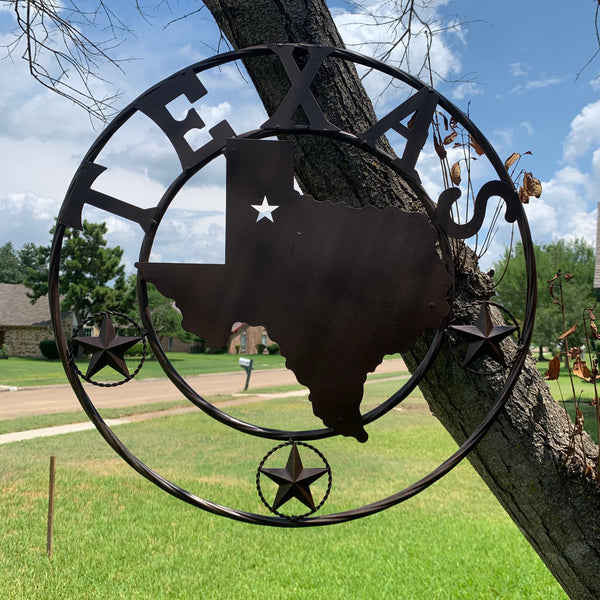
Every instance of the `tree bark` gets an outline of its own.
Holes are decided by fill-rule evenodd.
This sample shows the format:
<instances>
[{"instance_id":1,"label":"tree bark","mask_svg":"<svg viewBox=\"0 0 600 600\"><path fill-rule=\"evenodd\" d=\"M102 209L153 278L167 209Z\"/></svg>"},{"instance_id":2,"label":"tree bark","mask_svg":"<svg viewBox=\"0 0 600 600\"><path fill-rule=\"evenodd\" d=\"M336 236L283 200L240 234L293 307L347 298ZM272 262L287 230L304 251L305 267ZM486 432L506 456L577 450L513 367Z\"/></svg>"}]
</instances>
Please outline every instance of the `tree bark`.
<instances>
[{"instance_id":1,"label":"tree bark","mask_svg":"<svg viewBox=\"0 0 600 600\"><path fill-rule=\"evenodd\" d=\"M505 410L484 439L469 457L470 461L570 597L580 599L598 599L600 594L600 495L596 481L584 474L584 453L588 463L595 466L598 449L587 435L573 447L569 417L554 400L530 356ZM295 141L298 148L297 177L303 191L321 200L341 201L354 206L395 204L407 210L415 210L417 203L405 182L379 167L375 161L354 150L308 136L297 136ZM344 47L324 0L205 0L205 4L233 46L239 48L266 43L296 42ZM505 377L489 373L483 377L462 369L454 359L448 345L445 345L420 387L432 411L460 445L482 420L495 400ZM337 66L324 69L313 91L327 118L335 124L353 123L352 130L376 121L373 109L353 67L343 71ZM488 276L480 272L473 254L466 251L456 271L455 311L474 301L487 299L493 283ZM289 88L289 79L277 61L265 59L258 68L249 62L246 67L270 116ZM429 335L424 335L404 358L409 368L414 371L429 346Z\"/></svg>"}]
</instances>

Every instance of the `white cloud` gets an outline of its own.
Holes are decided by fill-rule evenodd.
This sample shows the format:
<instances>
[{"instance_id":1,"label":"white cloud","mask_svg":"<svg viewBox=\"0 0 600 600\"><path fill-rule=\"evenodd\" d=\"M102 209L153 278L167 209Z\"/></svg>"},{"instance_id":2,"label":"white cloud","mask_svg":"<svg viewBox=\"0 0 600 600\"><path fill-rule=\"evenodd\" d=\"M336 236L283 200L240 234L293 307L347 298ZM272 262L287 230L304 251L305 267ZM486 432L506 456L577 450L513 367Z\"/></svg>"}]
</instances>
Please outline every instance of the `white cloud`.
<instances>
[{"instance_id":1,"label":"white cloud","mask_svg":"<svg viewBox=\"0 0 600 600\"><path fill-rule=\"evenodd\" d=\"M544 88L559 84L563 81L563 78L558 77L554 76L543 76L538 79L531 80L524 84L520 84L512 88L510 91L511 94L524 93L531 90Z\"/></svg>"},{"instance_id":2,"label":"white cloud","mask_svg":"<svg viewBox=\"0 0 600 600\"><path fill-rule=\"evenodd\" d=\"M513 128L508 128L504 129L497 129L493 131L490 137L490 140L497 152L508 152L509 154L513 152L512 148L514 148L514 140L515 132Z\"/></svg>"},{"instance_id":3,"label":"white cloud","mask_svg":"<svg viewBox=\"0 0 600 600\"><path fill-rule=\"evenodd\" d=\"M543 192L540 199L531 198L530 203L526 208L526 213L530 221L533 238L537 241L547 241L558 238L567 239L584 238L590 243L595 243L595 232L596 228L595 213L595 203L589 196L591 185L590 175L570 166L560 169L548 182L542 182Z\"/></svg>"},{"instance_id":4,"label":"white cloud","mask_svg":"<svg viewBox=\"0 0 600 600\"><path fill-rule=\"evenodd\" d=\"M452 89L451 96L455 100L461 100L466 98L469 99L474 96L482 94L483 90L481 85L475 82L463 82L458 84Z\"/></svg>"},{"instance_id":5,"label":"white cloud","mask_svg":"<svg viewBox=\"0 0 600 600\"><path fill-rule=\"evenodd\" d=\"M398 29L396 24L384 25L377 23L383 14L387 21L390 10L388 2L379 0L366 3L363 10L354 12L340 8L332 11L335 22L347 46L362 53L373 56L391 47L404 32ZM435 80L451 78L459 73L461 68L460 58L451 46L449 33L439 33L432 38L429 53L432 70L439 75L434 75ZM398 65L404 70L416 75L421 71L427 53L428 39L422 31L412 36L408 62ZM372 73L363 81L371 98L378 98L388 87L390 78L379 73ZM434 2L422 7L421 12L425 19L429 17L434 20L439 18L438 8L447 2ZM402 58L402 48L399 46L391 50L391 54L385 61L389 64L399 64ZM451 35L460 40L460 27ZM364 73L364 69L359 69L359 73Z\"/></svg>"},{"instance_id":6,"label":"white cloud","mask_svg":"<svg viewBox=\"0 0 600 600\"><path fill-rule=\"evenodd\" d=\"M563 155L565 160L571 162L578 157L600 144L600 100L585 106L577 116L572 120L569 133L565 142L563 150Z\"/></svg>"},{"instance_id":7,"label":"white cloud","mask_svg":"<svg viewBox=\"0 0 600 600\"><path fill-rule=\"evenodd\" d=\"M512 76L518 77L527 75L531 71L531 67L519 62L509 64L509 69Z\"/></svg>"},{"instance_id":8,"label":"white cloud","mask_svg":"<svg viewBox=\"0 0 600 600\"><path fill-rule=\"evenodd\" d=\"M37 140L33 139L19 140L10 138L0 137L0 146L2 150L2 187L3 193L30 193L39 197L48 197L58 201L63 198L71 178L74 173L80 158L73 156L74 148L72 144L63 142L59 140Z\"/></svg>"},{"instance_id":9,"label":"white cloud","mask_svg":"<svg viewBox=\"0 0 600 600\"><path fill-rule=\"evenodd\" d=\"M527 121L522 121L520 125L525 130L527 134L532 135L534 132L534 130L531 124Z\"/></svg>"},{"instance_id":10,"label":"white cloud","mask_svg":"<svg viewBox=\"0 0 600 600\"><path fill-rule=\"evenodd\" d=\"M190 44L186 44L180 48L177 52L179 55L190 61L190 63L194 63L199 62L205 58L206 58L206 55L198 50L196 46Z\"/></svg>"},{"instance_id":11,"label":"white cloud","mask_svg":"<svg viewBox=\"0 0 600 600\"><path fill-rule=\"evenodd\" d=\"M54 218L58 214L59 202L53 199L36 195L32 193L8 193L0 198L0 213L2 217L0 221L0 245L10 240L17 248L28 242L32 242L38 245L49 245L50 241L49 231L54 224Z\"/></svg>"}]
</instances>

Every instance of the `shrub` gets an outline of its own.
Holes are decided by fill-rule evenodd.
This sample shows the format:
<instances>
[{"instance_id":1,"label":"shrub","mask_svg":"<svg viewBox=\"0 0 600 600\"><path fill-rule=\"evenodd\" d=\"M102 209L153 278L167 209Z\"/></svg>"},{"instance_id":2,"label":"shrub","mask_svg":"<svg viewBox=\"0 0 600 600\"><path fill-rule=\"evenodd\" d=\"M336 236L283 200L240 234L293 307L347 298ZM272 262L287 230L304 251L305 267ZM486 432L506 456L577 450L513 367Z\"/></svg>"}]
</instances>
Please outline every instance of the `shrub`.
<instances>
[{"instance_id":1,"label":"shrub","mask_svg":"<svg viewBox=\"0 0 600 600\"><path fill-rule=\"evenodd\" d=\"M56 343L53 339L49 339L39 342L39 348L41 352L44 357L50 360L55 360L59 358L59 354L58 349Z\"/></svg>"},{"instance_id":2,"label":"shrub","mask_svg":"<svg viewBox=\"0 0 600 600\"><path fill-rule=\"evenodd\" d=\"M238 355L240 351L240 345L236 344L235 347L236 355Z\"/></svg>"},{"instance_id":3,"label":"shrub","mask_svg":"<svg viewBox=\"0 0 600 600\"><path fill-rule=\"evenodd\" d=\"M267 350L269 354L270 355L274 355L279 354L280 350L278 343L274 343L267 346Z\"/></svg>"},{"instance_id":4,"label":"shrub","mask_svg":"<svg viewBox=\"0 0 600 600\"><path fill-rule=\"evenodd\" d=\"M261 355L263 354L266 347L265 344L259 343L260 344L256 344L256 346L257 354Z\"/></svg>"},{"instance_id":5,"label":"shrub","mask_svg":"<svg viewBox=\"0 0 600 600\"><path fill-rule=\"evenodd\" d=\"M125 352L125 356L134 357L142 356L143 354L143 349L144 347L142 342L136 344L130 348Z\"/></svg>"},{"instance_id":6,"label":"shrub","mask_svg":"<svg viewBox=\"0 0 600 600\"><path fill-rule=\"evenodd\" d=\"M214 348L207 346L206 349L205 353L208 354L223 354L227 352L227 346L223 346Z\"/></svg>"},{"instance_id":7,"label":"shrub","mask_svg":"<svg viewBox=\"0 0 600 600\"><path fill-rule=\"evenodd\" d=\"M207 340L202 338L194 338L193 344L190 348L190 354L204 354L207 350Z\"/></svg>"},{"instance_id":8,"label":"shrub","mask_svg":"<svg viewBox=\"0 0 600 600\"><path fill-rule=\"evenodd\" d=\"M0 345L0 359L8 359L10 355L10 351L9 347L5 344Z\"/></svg>"}]
</instances>

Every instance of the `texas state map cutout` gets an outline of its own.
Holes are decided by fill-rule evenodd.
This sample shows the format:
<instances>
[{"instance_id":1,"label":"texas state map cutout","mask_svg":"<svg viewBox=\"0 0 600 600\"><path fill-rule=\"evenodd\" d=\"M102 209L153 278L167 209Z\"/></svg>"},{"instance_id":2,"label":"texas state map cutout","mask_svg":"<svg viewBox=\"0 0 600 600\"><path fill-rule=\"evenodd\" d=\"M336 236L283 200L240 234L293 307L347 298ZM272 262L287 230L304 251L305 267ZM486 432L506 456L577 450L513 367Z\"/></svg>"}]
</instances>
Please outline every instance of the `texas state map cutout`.
<instances>
[{"instance_id":1,"label":"texas state map cutout","mask_svg":"<svg viewBox=\"0 0 600 600\"><path fill-rule=\"evenodd\" d=\"M266 327L271 338L277 341L288 366L302 385L308 386L314 414L335 431L363 442L367 439L360 412L365 377L379 365L386 354L406 352L427 328L439 328L449 313L452 280L436 249L438 233L423 214L405 212L397 208L350 208L341 203L320 202L294 190L294 143L285 141L230 139L227 143L226 242L225 265L137 262L142 279L153 283L163 295L173 299L183 315L183 328L219 347L227 343L232 323L239 321Z\"/></svg>"}]
</instances>

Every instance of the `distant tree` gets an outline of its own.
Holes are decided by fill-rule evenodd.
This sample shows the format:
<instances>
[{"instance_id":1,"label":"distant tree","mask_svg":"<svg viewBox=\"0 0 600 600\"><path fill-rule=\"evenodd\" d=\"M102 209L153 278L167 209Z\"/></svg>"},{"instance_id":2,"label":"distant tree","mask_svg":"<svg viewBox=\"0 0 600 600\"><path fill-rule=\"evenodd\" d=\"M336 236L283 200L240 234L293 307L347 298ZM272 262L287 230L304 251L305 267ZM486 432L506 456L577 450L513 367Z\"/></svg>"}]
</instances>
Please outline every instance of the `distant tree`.
<instances>
[{"instance_id":1,"label":"distant tree","mask_svg":"<svg viewBox=\"0 0 600 600\"><path fill-rule=\"evenodd\" d=\"M60 287L63 298L61 305L62 310L73 310L79 322L93 314L107 310L120 310L124 312L125 291L126 291L124 268L121 262L123 251L120 247L109 248L105 239L107 228L106 223L90 223L84 220L83 231L68 229L65 234L60 265ZM24 283L31 291L29 295L33 302L48 293L48 270L47 261L50 251L50 247L44 247L36 257L37 266L29 269Z\"/></svg>"},{"instance_id":2,"label":"distant tree","mask_svg":"<svg viewBox=\"0 0 600 600\"><path fill-rule=\"evenodd\" d=\"M23 283L29 268L33 268L39 270L45 266L47 253L46 249L33 243L29 242L23 245L20 250L16 250L11 242L8 242L0 247L0 283L9 283L16 284Z\"/></svg>"},{"instance_id":3,"label":"distant tree","mask_svg":"<svg viewBox=\"0 0 600 600\"><path fill-rule=\"evenodd\" d=\"M22 246L18 252L19 263L22 274L22 280L24 280L29 270L30 269L39 270L43 269L47 261L47 251L45 247L39 246L31 242L27 242Z\"/></svg>"},{"instance_id":4,"label":"distant tree","mask_svg":"<svg viewBox=\"0 0 600 600\"><path fill-rule=\"evenodd\" d=\"M176 309L172 300L162 295L153 284L148 283L147 287L148 293L148 301L154 329L159 336L168 336L188 341L191 335L183 329L181 324L182 316L180 312ZM122 301L123 312L126 312L130 318L139 321L137 302L137 275L130 275L126 280L125 290L121 297Z\"/></svg>"},{"instance_id":5,"label":"distant tree","mask_svg":"<svg viewBox=\"0 0 600 600\"><path fill-rule=\"evenodd\" d=\"M537 269L538 297L535 326L532 342L539 347L539 360L543 359L543 347L555 348L557 339L563 332L563 322L562 311L554 302L548 290L548 280L552 279L558 270L575 276L563 288L564 301L566 313L566 327L570 328L582 316L582 309L595 305L595 296L593 286L595 250L584 239L571 241L558 240L548 244L535 246ZM507 247L503 258L494 265L497 276L503 273L506 263L510 258L510 264L497 291L497 300L518 318L518 312L524 303L527 276L525 270L522 245L519 241L511 252ZM572 346L582 343L582 331L578 330L571 338Z\"/></svg>"},{"instance_id":6,"label":"distant tree","mask_svg":"<svg viewBox=\"0 0 600 600\"><path fill-rule=\"evenodd\" d=\"M20 263L18 255L11 242L8 242L0 247L0 283L12 283L10 284L22 283L23 277L20 267Z\"/></svg>"}]
</instances>

